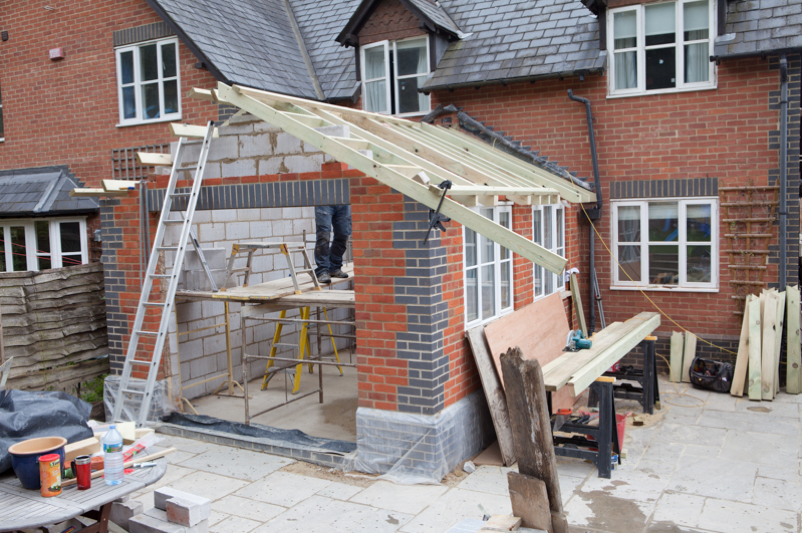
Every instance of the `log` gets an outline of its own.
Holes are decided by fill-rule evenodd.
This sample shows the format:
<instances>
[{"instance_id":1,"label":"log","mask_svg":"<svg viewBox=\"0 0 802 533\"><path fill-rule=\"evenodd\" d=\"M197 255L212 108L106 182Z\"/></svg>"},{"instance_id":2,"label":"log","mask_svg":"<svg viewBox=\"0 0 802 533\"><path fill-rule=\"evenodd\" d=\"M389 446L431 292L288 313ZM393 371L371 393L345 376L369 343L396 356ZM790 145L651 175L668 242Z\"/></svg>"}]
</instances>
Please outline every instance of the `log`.
<instances>
[{"instance_id":1,"label":"log","mask_svg":"<svg viewBox=\"0 0 802 533\"><path fill-rule=\"evenodd\" d=\"M502 371L511 426L520 473L544 481L547 491L550 510L559 513L563 512L556 460L550 423L550 414L547 409L547 395L540 363L535 359L524 360L521 350L517 345L501 356Z\"/></svg>"},{"instance_id":2,"label":"log","mask_svg":"<svg viewBox=\"0 0 802 533\"><path fill-rule=\"evenodd\" d=\"M553 531L547 488L545 483L538 478L514 472L508 472L507 476L513 517L521 517L521 522L523 527L542 530L549 532Z\"/></svg>"},{"instance_id":3,"label":"log","mask_svg":"<svg viewBox=\"0 0 802 533\"><path fill-rule=\"evenodd\" d=\"M786 288L787 298L786 336L787 354L787 363L786 392L790 394L799 394L802 390L802 341L800 335L800 291L798 286L789 287Z\"/></svg>"}]
</instances>

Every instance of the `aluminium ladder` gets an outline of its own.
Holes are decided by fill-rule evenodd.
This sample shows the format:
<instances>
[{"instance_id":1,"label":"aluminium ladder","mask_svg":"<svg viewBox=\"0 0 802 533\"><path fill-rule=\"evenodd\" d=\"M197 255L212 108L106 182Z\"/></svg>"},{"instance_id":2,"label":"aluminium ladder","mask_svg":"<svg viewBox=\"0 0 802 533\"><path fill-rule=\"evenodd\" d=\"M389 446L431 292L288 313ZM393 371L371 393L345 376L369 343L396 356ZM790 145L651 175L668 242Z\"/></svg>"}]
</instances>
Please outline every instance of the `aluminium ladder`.
<instances>
[{"instance_id":1,"label":"aluminium ladder","mask_svg":"<svg viewBox=\"0 0 802 533\"><path fill-rule=\"evenodd\" d=\"M210 121L203 137L191 192L176 192L176 186L187 141L187 137L181 137L178 144L148 265L130 338L123 370L115 400L112 421L121 421L126 398L140 396L141 401L136 419L137 425L141 426L146 422L151 404L157 376L168 331L169 322L173 309L179 274L184 261L187 245L192 241L213 289L217 290L192 225L211 141L215 131L214 122ZM171 274L156 274L159 261L159 251L173 251L175 255ZM150 307L161 308L161 315L157 332L144 329L146 309ZM154 280L169 279L168 288L163 301L150 301ZM144 390L137 390L130 387L135 366L147 368L147 377ZM176 246L164 246L167 225L180 226L180 236ZM153 339L151 360L136 359L138 347L149 349L150 345L140 346L143 338ZM126 417L134 418L132 410L127 408ZM177 213L179 218L171 218L172 213ZM173 212L174 202L177 209Z\"/></svg>"}]
</instances>

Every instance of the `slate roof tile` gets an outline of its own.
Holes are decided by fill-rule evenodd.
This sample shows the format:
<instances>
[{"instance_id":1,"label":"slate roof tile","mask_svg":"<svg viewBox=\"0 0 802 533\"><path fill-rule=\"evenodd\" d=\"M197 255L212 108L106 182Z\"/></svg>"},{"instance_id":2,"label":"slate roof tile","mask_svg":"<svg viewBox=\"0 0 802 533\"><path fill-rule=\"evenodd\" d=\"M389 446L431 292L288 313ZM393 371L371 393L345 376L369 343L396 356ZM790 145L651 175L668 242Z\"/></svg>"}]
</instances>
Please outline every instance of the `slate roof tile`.
<instances>
[{"instance_id":1,"label":"slate roof tile","mask_svg":"<svg viewBox=\"0 0 802 533\"><path fill-rule=\"evenodd\" d=\"M4 216L42 216L57 212L61 213L94 211L99 209L98 201L93 198L78 197L74 198L69 196L69 192L78 186L73 177L65 167L45 167L28 169L0 171L0 213Z\"/></svg>"},{"instance_id":2,"label":"slate roof tile","mask_svg":"<svg viewBox=\"0 0 802 533\"><path fill-rule=\"evenodd\" d=\"M724 34L716 39L714 56L725 57L735 55L769 53L775 51L799 47L802 43L802 39L799 38L802 33L802 0L735 0L728 3L728 13Z\"/></svg>"}]
</instances>

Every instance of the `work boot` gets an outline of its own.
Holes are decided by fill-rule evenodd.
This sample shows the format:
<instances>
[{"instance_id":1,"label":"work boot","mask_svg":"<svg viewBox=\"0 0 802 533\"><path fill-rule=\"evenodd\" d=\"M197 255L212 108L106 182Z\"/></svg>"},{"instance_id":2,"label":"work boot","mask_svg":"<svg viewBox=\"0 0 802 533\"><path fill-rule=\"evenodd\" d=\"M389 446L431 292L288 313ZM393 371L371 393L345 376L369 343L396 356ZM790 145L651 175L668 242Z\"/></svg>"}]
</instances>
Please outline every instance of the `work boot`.
<instances>
[{"instance_id":1,"label":"work boot","mask_svg":"<svg viewBox=\"0 0 802 533\"><path fill-rule=\"evenodd\" d=\"M331 277L330 277L329 273L325 271L317 275L318 282L321 283L330 283L331 281Z\"/></svg>"},{"instance_id":2,"label":"work boot","mask_svg":"<svg viewBox=\"0 0 802 533\"><path fill-rule=\"evenodd\" d=\"M342 269L338 269L334 271L329 273L330 277L335 278L340 278L344 279L349 277L349 275L341 270Z\"/></svg>"}]
</instances>

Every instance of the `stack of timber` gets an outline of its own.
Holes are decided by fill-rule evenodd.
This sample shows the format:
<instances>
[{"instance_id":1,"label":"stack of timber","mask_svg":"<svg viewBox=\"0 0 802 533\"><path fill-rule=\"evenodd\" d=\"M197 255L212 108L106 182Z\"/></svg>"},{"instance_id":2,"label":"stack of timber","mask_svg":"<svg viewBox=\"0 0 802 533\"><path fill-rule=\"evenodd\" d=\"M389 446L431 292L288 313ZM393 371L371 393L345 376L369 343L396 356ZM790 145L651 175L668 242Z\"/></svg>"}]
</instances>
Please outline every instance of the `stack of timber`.
<instances>
[{"instance_id":1,"label":"stack of timber","mask_svg":"<svg viewBox=\"0 0 802 533\"><path fill-rule=\"evenodd\" d=\"M683 337L683 333L679 332L673 332L670 342L670 381L675 382L690 382L690 373L692 365L696 352L697 338L693 333L689 332Z\"/></svg>"},{"instance_id":2,"label":"stack of timber","mask_svg":"<svg viewBox=\"0 0 802 533\"><path fill-rule=\"evenodd\" d=\"M11 372L6 387L24 390L56 390L75 393L80 384L109 371L103 269L99 263L36 272L31 271L0 274L0 304L3 314L3 338L5 359L13 358Z\"/></svg>"},{"instance_id":3,"label":"stack of timber","mask_svg":"<svg viewBox=\"0 0 802 533\"><path fill-rule=\"evenodd\" d=\"M799 394L802 390L802 376L800 376L800 307L800 294L798 286L789 287L783 292L779 292L775 289L765 290L759 295L746 295L742 329L731 391L731 395L740 397L746 392L750 400L773 400L780 389L780 358L783 341L783 327L786 331L787 357L786 388L788 393Z\"/></svg>"}]
</instances>

